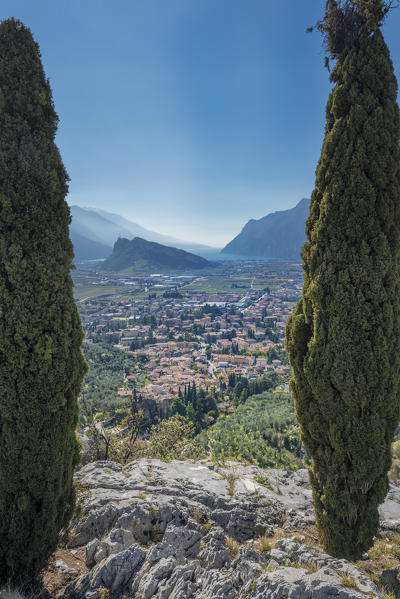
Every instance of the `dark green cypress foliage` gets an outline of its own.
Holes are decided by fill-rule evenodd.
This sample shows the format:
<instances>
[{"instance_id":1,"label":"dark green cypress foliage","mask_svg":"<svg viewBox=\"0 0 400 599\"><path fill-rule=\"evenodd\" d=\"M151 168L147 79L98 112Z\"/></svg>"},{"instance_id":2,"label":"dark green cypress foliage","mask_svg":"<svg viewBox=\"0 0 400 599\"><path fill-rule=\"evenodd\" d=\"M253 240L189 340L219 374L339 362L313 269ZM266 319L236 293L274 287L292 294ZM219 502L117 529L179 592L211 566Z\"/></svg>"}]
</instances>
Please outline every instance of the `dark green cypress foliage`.
<instances>
[{"instance_id":1,"label":"dark green cypress foliage","mask_svg":"<svg viewBox=\"0 0 400 599\"><path fill-rule=\"evenodd\" d=\"M81 350L82 332L79 316L74 302L70 271L73 253L68 230L70 215L65 199L68 178L54 140L58 119L53 106L50 88L43 71L39 49L30 32L23 24L12 19L0 23L0 583L22 584L40 578L40 573L57 544L60 531L68 522L74 508L73 471L79 459L79 447L75 434L78 413L77 398L86 367Z\"/></svg>"},{"instance_id":2,"label":"dark green cypress foliage","mask_svg":"<svg viewBox=\"0 0 400 599\"><path fill-rule=\"evenodd\" d=\"M303 440L312 459L310 474L318 529L326 550L335 556L356 559L371 546L378 526L378 506L384 499L388 489L387 473L391 464L391 443L400 413L399 387L400 373L400 286L399 266L400 202L400 124L397 97L397 85L389 53L379 28L379 17L371 30L368 24L372 14L383 15L384 2L362 0L358 3L346 2L343 8L357 11L359 29L349 37L339 35L343 47L335 46L327 19L323 23L331 56L338 59L331 78L335 86L328 100L326 129L306 231L308 239L303 248L304 286L303 295L287 325L286 344L294 373L292 388ZM332 11L341 9L337 2L328 2ZM364 19L362 3L371 10ZM351 39L351 43L343 44L343 39Z\"/></svg>"}]
</instances>

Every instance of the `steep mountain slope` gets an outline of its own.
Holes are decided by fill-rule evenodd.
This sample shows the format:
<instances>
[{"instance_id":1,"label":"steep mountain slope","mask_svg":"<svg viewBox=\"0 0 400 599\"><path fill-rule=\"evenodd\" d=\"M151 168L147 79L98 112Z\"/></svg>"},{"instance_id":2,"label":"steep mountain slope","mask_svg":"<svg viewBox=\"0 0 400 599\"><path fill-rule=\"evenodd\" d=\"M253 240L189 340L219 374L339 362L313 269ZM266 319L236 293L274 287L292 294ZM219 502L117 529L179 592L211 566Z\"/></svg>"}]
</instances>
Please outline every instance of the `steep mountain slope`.
<instances>
[{"instance_id":1,"label":"steep mountain slope","mask_svg":"<svg viewBox=\"0 0 400 599\"><path fill-rule=\"evenodd\" d=\"M173 237L148 230L133 222L125 218L120 215L99 209L95 208L94 211L117 226L122 231L130 231L130 238L136 237L140 237L147 240L183 249L187 251L198 249L210 249L208 246L181 240Z\"/></svg>"},{"instance_id":2,"label":"steep mountain slope","mask_svg":"<svg viewBox=\"0 0 400 599\"><path fill-rule=\"evenodd\" d=\"M73 230L70 230L70 237L74 247L74 251L75 261L104 259L110 255L112 251L112 247L89 238L85 235Z\"/></svg>"},{"instance_id":3,"label":"steep mountain slope","mask_svg":"<svg viewBox=\"0 0 400 599\"><path fill-rule=\"evenodd\" d=\"M138 237L151 241L185 249L186 251L209 250L208 246L187 242L149 230L117 214L97 209L82 208L78 206L70 206L72 221L70 225L70 235L75 247L75 256L76 260L98 259L105 258L111 254L114 243L121 237L130 239ZM101 245L96 247L96 243Z\"/></svg>"},{"instance_id":4,"label":"steep mountain slope","mask_svg":"<svg viewBox=\"0 0 400 599\"><path fill-rule=\"evenodd\" d=\"M222 253L250 256L256 256L274 259L300 259L300 252L305 240L305 224L309 211L309 199L302 199L294 208L269 214L258 220L251 219L235 238L223 248Z\"/></svg>"},{"instance_id":5,"label":"steep mountain slope","mask_svg":"<svg viewBox=\"0 0 400 599\"><path fill-rule=\"evenodd\" d=\"M91 209L82 208L78 206L71 206L71 213L72 218L71 227L71 232L77 232L93 240L104 244L112 248L116 240L120 237L126 237L130 238L139 232L143 235L152 233L137 225L137 233L133 232L122 223L114 223L105 216L100 214L96 211Z\"/></svg>"},{"instance_id":6,"label":"steep mountain slope","mask_svg":"<svg viewBox=\"0 0 400 599\"><path fill-rule=\"evenodd\" d=\"M139 237L136 237L132 240L121 238L115 243L112 255L102 263L102 269L115 271L140 270L147 270L151 269L164 270L187 270L204 268L210 265L207 260L183 250L147 241Z\"/></svg>"}]
</instances>

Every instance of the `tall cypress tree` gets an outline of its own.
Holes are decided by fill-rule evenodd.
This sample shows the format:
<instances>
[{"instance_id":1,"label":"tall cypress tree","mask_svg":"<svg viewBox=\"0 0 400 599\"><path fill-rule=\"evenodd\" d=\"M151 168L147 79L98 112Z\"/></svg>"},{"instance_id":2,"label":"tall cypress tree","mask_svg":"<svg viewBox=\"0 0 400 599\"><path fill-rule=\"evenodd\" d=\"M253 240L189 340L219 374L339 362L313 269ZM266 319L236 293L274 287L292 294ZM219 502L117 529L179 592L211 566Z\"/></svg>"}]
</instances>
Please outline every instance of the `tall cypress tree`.
<instances>
[{"instance_id":1,"label":"tall cypress tree","mask_svg":"<svg viewBox=\"0 0 400 599\"><path fill-rule=\"evenodd\" d=\"M28 29L18 21L11 19L0 23L0 583L22 584L37 578L57 544L60 530L68 523L74 504L72 481L74 467L79 460L79 448L75 434L78 413L77 398L85 368L81 347L82 333L79 316L74 301L70 272L73 253L68 230L70 219L69 209L65 201L68 177L54 141L58 119L54 109L50 88L43 71L39 49Z\"/></svg>"},{"instance_id":2,"label":"tall cypress tree","mask_svg":"<svg viewBox=\"0 0 400 599\"><path fill-rule=\"evenodd\" d=\"M303 440L312 458L310 473L318 529L326 550L336 556L355 559L370 547L378 527L378 506L384 499L388 489L387 473L391 464L391 441L400 416L399 384L400 378L400 150L400 122L397 102L397 84L388 50L379 27L389 5L379 0L366 0L339 2L328 0L325 18L319 25L325 39L330 58L337 61L330 77L335 85L327 103L325 139L316 173L316 185L312 195L310 214L306 226L307 240L303 248L304 286L303 295L287 325L286 343L294 374L291 384Z\"/></svg>"}]
</instances>

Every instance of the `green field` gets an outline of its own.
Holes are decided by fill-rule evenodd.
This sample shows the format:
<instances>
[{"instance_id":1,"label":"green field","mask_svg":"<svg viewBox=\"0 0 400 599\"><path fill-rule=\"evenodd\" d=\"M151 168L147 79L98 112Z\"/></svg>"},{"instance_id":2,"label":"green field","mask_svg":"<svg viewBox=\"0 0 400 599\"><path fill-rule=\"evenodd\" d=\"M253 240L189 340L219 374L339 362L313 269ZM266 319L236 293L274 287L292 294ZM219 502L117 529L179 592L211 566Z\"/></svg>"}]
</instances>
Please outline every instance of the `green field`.
<instances>
[{"instance_id":1,"label":"green field","mask_svg":"<svg viewBox=\"0 0 400 599\"><path fill-rule=\"evenodd\" d=\"M250 288L252 279L251 277L235 277L211 276L200 280L195 281L184 287L184 291L191 293L218 293L222 292L237 293L244 292Z\"/></svg>"},{"instance_id":2,"label":"green field","mask_svg":"<svg viewBox=\"0 0 400 599\"><path fill-rule=\"evenodd\" d=\"M258 290L262 290L267 287L273 290L277 282L269 277L255 277L250 275L238 276L227 276L221 275L219 276L209 276L191 283L184 287L184 291L190 294L201 293L224 293L222 292L243 294L251 289Z\"/></svg>"},{"instance_id":3,"label":"green field","mask_svg":"<svg viewBox=\"0 0 400 599\"><path fill-rule=\"evenodd\" d=\"M75 284L74 289L74 296L76 300L81 302L87 299L95 298L95 297L112 295L120 293L126 293L126 286L120 286L90 285L80 285Z\"/></svg>"}]
</instances>

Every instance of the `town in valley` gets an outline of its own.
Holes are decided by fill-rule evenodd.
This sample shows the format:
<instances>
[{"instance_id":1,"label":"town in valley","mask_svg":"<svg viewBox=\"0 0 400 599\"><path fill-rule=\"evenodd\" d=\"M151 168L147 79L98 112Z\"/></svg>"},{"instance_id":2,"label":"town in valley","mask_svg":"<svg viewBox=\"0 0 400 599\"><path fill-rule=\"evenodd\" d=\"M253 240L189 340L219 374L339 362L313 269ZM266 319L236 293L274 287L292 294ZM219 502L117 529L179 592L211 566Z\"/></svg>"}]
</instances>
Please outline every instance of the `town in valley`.
<instances>
[{"instance_id":1,"label":"town in valley","mask_svg":"<svg viewBox=\"0 0 400 599\"><path fill-rule=\"evenodd\" d=\"M299 262L255 261L221 261L211 272L197 273L154 273L143 275L104 274L90 264L80 264L74 272L75 295L85 333L84 350L92 370L96 359L104 360L104 356L119 356L121 366L108 383L113 401L129 397L136 391L142 399L155 403L160 417L167 415L171 402L189 388L212 390L216 393L219 412L232 413L235 408L227 391L234 381L245 380L251 382L270 375L281 391L288 391L290 369L284 347L284 335L287 321L301 295L303 274ZM81 401L90 394L91 411L105 409L95 394L100 391L98 381L83 387Z\"/></svg>"}]
</instances>

